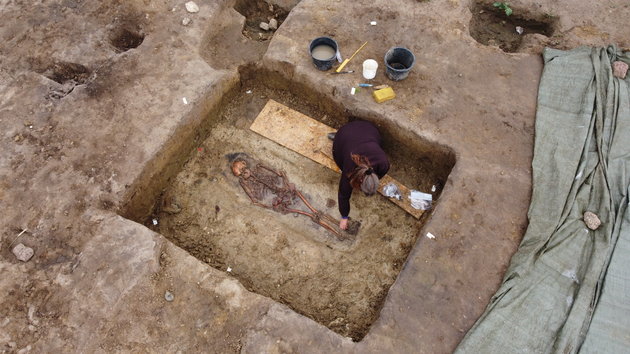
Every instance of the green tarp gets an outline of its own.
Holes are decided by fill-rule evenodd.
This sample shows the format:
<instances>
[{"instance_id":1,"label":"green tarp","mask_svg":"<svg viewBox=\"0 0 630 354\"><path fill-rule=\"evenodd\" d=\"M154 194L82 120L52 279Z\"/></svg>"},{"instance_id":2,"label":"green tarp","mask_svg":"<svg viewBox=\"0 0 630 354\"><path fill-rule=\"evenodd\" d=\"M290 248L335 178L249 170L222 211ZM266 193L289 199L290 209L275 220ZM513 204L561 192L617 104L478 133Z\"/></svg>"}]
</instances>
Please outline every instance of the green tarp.
<instances>
[{"instance_id":1,"label":"green tarp","mask_svg":"<svg viewBox=\"0 0 630 354\"><path fill-rule=\"evenodd\" d=\"M630 64L630 52L622 52L611 46L607 48L581 48L569 51L545 49L543 56L545 65L539 88L533 166L533 194L528 214L529 226L518 250L513 257L502 284L484 313L457 348L457 353L562 353L589 352L614 353L630 352L630 215L628 193L630 182L630 77L624 80L613 77L611 66L617 60ZM599 215L602 225L595 231L587 229L582 216L587 210Z\"/></svg>"}]
</instances>

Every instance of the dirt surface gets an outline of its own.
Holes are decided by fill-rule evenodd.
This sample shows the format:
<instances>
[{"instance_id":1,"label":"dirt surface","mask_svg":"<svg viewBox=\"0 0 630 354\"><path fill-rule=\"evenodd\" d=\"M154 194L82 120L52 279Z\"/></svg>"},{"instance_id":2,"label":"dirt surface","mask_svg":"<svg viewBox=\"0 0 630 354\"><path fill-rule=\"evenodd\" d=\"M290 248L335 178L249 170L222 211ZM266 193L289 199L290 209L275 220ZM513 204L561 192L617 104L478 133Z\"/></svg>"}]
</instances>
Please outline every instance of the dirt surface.
<instances>
[{"instance_id":1,"label":"dirt surface","mask_svg":"<svg viewBox=\"0 0 630 354\"><path fill-rule=\"evenodd\" d=\"M553 19L549 34L525 34L515 53L503 52L500 41L485 46L471 36L477 2L458 0L437 1L379 0L344 2L325 0L273 1L289 13L279 29L266 41L251 40L242 34L246 19L234 9L235 1L198 2L199 13L187 13L184 1L142 0L97 2L66 0L37 1L0 1L0 287L0 352L367 352L450 353L486 307L527 225L537 88L542 69L541 50L547 45L563 49L586 45L630 47L630 5L620 0L602 2L510 1L515 17L542 22ZM248 290L242 272L237 277L206 264L161 235L132 220L144 220L166 187L193 182L194 176L172 178L209 156L195 150L213 145L212 138L235 139L210 128L208 117L221 111L229 94L249 75L237 68L253 64L286 80L288 90L313 103L325 98L329 108L317 106L316 119L327 113L334 123L357 116L375 122L393 140L411 143L424 153L439 151L429 161L411 166L428 166L440 155L455 163L434 211L421 226L403 222L403 238L411 250L403 263L364 273L383 276L372 284L393 282L365 337L356 343L271 298ZM417 61L406 81L390 82L379 68L375 82L392 84L397 98L381 104L375 103L365 89L352 96L349 89L361 81L360 63L369 57L381 62L387 49L398 44L413 50ZM288 214L277 219L293 218L273 233L255 224L264 250L279 246L279 255L291 256L292 248L311 252L327 242L315 227ZM306 49L310 40L323 34L335 38L345 59L366 40L368 44L347 67L356 74L328 75L313 68ZM260 159L291 172L291 179L308 189L311 164L282 151L277 157L254 151ZM209 223L226 221L227 210L250 207L226 178L223 194L233 193L228 205L208 204ZM19 242L35 251L28 262L19 261L10 250ZM353 210L361 214L377 199L353 199ZM333 187L321 185L327 195L308 193L324 209ZM285 247L280 235L286 224L304 233L287 233ZM225 123L223 132L243 133L241 128ZM237 273L255 264L246 262L232 268ZM361 216L364 231L373 227L367 217ZM332 241L333 252L342 253L344 246ZM387 252L405 247L392 241ZM361 231L352 247L361 247L361 236ZM220 163L209 168L217 175ZM262 103L253 102L250 114ZM386 147L395 156L395 144ZM167 302L166 290L175 297Z\"/></svg>"},{"instance_id":2,"label":"dirt surface","mask_svg":"<svg viewBox=\"0 0 630 354\"><path fill-rule=\"evenodd\" d=\"M232 161L245 160L261 179L275 177L271 173L253 168L259 163L277 171L283 171L314 208L328 215L334 215L333 226L338 223L336 202L327 205L326 199L336 198L338 174L249 130L250 126L269 98L286 103L335 127L343 124L300 99L299 94L266 87L253 79L241 83L240 90L219 113L216 121L211 122L210 135L199 146L161 197L158 209L144 224L164 235L199 259L238 278L248 290L270 297L317 321L341 334L360 340L377 316L388 289L394 281L418 235L421 223L381 196L367 198L358 193L353 198L353 218L362 225L360 232L354 236L344 232L340 238L314 223L306 216L293 213L284 215L252 204L232 170ZM432 170L431 158L410 148L400 150L392 156L392 175L399 175L410 186L430 192L433 185L442 186L445 180L444 169ZM270 205L274 194L269 191L266 196L261 193L258 199ZM297 201L291 207L308 212L304 204ZM442 187L434 192L437 198Z\"/></svg>"}]
</instances>

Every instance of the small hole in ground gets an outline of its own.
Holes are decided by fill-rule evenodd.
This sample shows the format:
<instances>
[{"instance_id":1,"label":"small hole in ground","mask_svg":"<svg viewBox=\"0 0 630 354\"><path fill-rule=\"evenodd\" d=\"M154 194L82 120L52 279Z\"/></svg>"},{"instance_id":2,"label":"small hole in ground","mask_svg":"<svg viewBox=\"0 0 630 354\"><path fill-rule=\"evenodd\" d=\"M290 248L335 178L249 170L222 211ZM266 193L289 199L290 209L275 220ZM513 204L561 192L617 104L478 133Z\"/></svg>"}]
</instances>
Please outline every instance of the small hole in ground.
<instances>
[{"instance_id":1,"label":"small hole in ground","mask_svg":"<svg viewBox=\"0 0 630 354\"><path fill-rule=\"evenodd\" d=\"M50 90L46 95L47 98L58 99L66 96L72 92L77 85L87 84L90 80L91 72L86 66L76 63L60 61L52 61L49 59L30 58L29 62L32 70L59 84L50 86Z\"/></svg>"},{"instance_id":2,"label":"small hole in ground","mask_svg":"<svg viewBox=\"0 0 630 354\"><path fill-rule=\"evenodd\" d=\"M73 81L77 84L85 84L88 80L91 73L89 69L81 64L68 62L56 62L51 65L39 73L60 84L64 84L70 81Z\"/></svg>"},{"instance_id":3,"label":"small hole in ground","mask_svg":"<svg viewBox=\"0 0 630 354\"><path fill-rule=\"evenodd\" d=\"M254 68L241 69L241 79L197 126L184 126L165 146L163 152L134 185L124 215L158 232L202 261L237 278L248 290L267 296L324 325L334 331L358 341L362 339L378 316L389 289L401 270L431 210L418 221L381 195L366 197L357 192L352 198L351 216L362 223L357 234L351 241L337 239L307 216L296 213L287 214L253 204L240 179L234 175L235 162L243 158L260 179L271 185L278 175L257 167L258 162L276 171L284 171L289 181L315 209L338 218L337 199L339 174L250 130L250 127L270 98L336 129L353 119L367 119L378 125L393 168L389 175L409 187L428 192L435 186L434 200L438 199L455 161L454 154L447 148L433 144L382 119L348 116L343 107L299 83L286 80L279 74ZM298 199L294 206L308 212ZM249 194L256 195L257 191L250 186ZM265 196L273 201L278 194Z\"/></svg>"},{"instance_id":4,"label":"small hole in ground","mask_svg":"<svg viewBox=\"0 0 630 354\"><path fill-rule=\"evenodd\" d=\"M237 0L234 9L246 18L246 20L242 31L243 35L250 39L260 41L265 41L272 38L276 29L280 26L287 16L288 12L276 5L270 4L263 0ZM263 22L263 27L271 25L267 30L260 27ZM275 19L276 24L275 27L272 23Z\"/></svg>"},{"instance_id":5,"label":"small hole in ground","mask_svg":"<svg viewBox=\"0 0 630 354\"><path fill-rule=\"evenodd\" d=\"M497 46L502 50L509 53L517 52L525 35L534 34L541 34L548 37L552 34L552 20L550 17L548 21L540 21L521 17L518 10L514 10L510 16L507 16L504 10L496 8L491 4L476 3L472 9L472 18L469 26L470 30L470 35L478 42L484 45ZM543 18L546 16L538 16Z\"/></svg>"},{"instance_id":6,"label":"small hole in ground","mask_svg":"<svg viewBox=\"0 0 630 354\"><path fill-rule=\"evenodd\" d=\"M144 35L130 30L125 28L121 28L116 31L114 31L110 37L110 42L113 47L115 47L118 52L124 52L137 47L142 43L144 39Z\"/></svg>"}]
</instances>

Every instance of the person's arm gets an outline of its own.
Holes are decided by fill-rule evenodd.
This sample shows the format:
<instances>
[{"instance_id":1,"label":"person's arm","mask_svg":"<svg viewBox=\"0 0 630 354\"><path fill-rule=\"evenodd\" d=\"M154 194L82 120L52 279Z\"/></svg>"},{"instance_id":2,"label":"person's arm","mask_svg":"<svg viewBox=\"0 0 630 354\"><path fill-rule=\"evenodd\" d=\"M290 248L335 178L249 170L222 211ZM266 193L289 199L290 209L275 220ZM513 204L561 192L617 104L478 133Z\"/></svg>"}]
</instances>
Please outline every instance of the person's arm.
<instances>
[{"instance_id":1,"label":"person's arm","mask_svg":"<svg viewBox=\"0 0 630 354\"><path fill-rule=\"evenodd\" d=\"M387 155L383 152L381 152L381 154L377 160L378 161L379 161L373 168L380 180L381 179L388 173L388 172L390 168L390 164Z\"/></svg>"},{"instance_id":2,"label":"person's arm","mask_svg":"<svg viewBox=\"0 0 630 354\"><path fill-rule=\"evenodd\" d=\"M340 224L341 229L346 229L347 225L347 222L350 210L350 199L352 192L352 188L350 184L349 179L342 174L339 184L338 197L338 205L339 211L342 217Z\"/></svg>"},{"instance_id":3,"label":"person's arm","mask_svg":"<svg viewBox=\"0 0 630 354\"><path fill-rule=\"evenodd\" d=\"M375 171L380 179L382 179L388 172L390 168L390 165L388 160L386 163L379 166L375 169Z\"/></svg>"}]
</instances>

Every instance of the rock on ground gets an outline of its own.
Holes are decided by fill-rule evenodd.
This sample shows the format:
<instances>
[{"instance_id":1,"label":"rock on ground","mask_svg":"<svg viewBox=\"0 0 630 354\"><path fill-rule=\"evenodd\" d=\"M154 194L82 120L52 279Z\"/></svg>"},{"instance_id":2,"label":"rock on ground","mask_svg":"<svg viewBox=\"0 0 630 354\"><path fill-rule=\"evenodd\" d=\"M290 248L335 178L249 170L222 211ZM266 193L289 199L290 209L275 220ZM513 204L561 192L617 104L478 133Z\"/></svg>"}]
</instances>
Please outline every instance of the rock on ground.
<instances>
[{"instance_id":1,"label":"rock on ground","mask_svg":"<svg viewBox=\"0 0 630 354\"><path fill-rule=\"evenodd\" d=\"M199 12L199 8L197 4L195 2L191 1L190 1L185 4L185 6L187 11L191 13L195 13Z\"/></svg>"},{"instance_id":2,"label":"rock on ground","mask_svg":"<svg viewBox=\"0 0 630 354\"><path fill-rule=\"evenodd\" d=\"M26 246L21 243L18 243L12 250L13 254L15 255L17 259L23 262L26 262L30 260L34 254L34 250L31 248Z\"/></svg>"}]
</instances>

